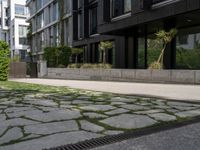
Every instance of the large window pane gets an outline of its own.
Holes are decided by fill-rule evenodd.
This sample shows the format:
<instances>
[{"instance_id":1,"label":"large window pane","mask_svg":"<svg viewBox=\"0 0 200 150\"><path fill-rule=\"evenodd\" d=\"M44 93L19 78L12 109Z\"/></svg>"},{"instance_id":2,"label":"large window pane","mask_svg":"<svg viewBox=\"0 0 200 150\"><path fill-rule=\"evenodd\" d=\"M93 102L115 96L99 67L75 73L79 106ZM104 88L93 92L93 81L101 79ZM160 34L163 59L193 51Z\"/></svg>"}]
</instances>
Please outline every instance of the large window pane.
<instances>
[{"instance_id":1,"label":"large window pane","mask_svg":"<svg viewBox=\"0 0 200 150\"><path fill-rule=\"evenodd\" d=\"M97 32L97 7L95 7L91 9L90 12L90 34L96 34Z\"/></svg>"},{"instance_id":2,"label":"large window pane","mask_svg":"<svg viewBox=\"0 0 200 150\"><path fill-rule=\"evenodd\" d=\"M138 64L137 68L140 69L145 69L146 65L145 67L145 39L143 38L138 38Z\"/></svg>"},{"instance_id":3,"label":"large window pane","mask_svg":"<svg viewBox=\"0 0 200 150\"><path fill-rule=\"evenodd\" d=\"M116 17L122 15L131 11L131 0L112 0L112 17Z\"/></svg>"},{"instance_id":4,"label":"large window pane","mask_svg":"<svg viewBox=\"0 0 200 150\"><path fill-rule=\"evenodd\" d=\"M181 30L179 31L179 35L177 36L176 56L176 68L179 69L200 69L200 33L198 29L196 30L194 28L192 29L187 29ZM196 31L196 33L194 32Z\"/></svg>"},{"instance_id":5,"label":"large window pane","mask_svg":"<svg viewBox=\"0 0 200 150\"><path fill-rule=\"evenodd\" d=\"M25 6L21 5L15 4L15 14L21 15L25 15Z\"/></svg>"}]
</instances>

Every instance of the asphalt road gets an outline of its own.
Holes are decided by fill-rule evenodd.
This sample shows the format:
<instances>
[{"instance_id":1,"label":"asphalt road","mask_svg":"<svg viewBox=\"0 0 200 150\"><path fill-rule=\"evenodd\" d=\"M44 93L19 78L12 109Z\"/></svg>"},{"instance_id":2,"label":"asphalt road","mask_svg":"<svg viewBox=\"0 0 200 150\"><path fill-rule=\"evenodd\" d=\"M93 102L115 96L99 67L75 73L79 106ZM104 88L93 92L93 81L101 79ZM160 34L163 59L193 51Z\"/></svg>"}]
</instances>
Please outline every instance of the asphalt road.
<instances>
[{"instance_id":1,"label":"asphalt road","mask_svg":"<svg viewBox=\"0 0 200 150\"><path fill-rule=\"evenodd\" d=\"M189 125L182 127L174 129L148 135L133 139L128 140L113 144L100 147L93 149L94 150L200 150L200 123L194 123L196 124Z\"/></svg>"}]
</instances>

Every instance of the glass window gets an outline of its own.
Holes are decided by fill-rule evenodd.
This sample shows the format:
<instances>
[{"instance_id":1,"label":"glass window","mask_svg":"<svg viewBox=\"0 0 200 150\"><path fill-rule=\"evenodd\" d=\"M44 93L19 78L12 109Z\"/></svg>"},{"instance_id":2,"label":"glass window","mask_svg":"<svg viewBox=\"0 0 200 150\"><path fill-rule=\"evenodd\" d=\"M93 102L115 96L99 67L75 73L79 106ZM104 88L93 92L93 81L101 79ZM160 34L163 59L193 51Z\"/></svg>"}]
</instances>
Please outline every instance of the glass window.
<instances>
[{"instance_id":1,"label":"glass window","mask_svg":"<svg viewBox=\"0 0 200 150\"><path fill-rule=\"evenodd\" d=\"M27 35L27 26L21 25L19 25L19 37L26 37Z\"/></svg>"},{"instance_id":2,"label":"glass window","mask_svg":"<svg viewBox=\"0 0 200 150\"><path fill-rule=\"evenodd\" d=\"M91 9L90 12L90 34L96 34L97 32L97 7L95 7Z\"/></svg>"},{"instance_id":3,"label":"glass window","mask_svg":"<svg viewBox=\"0 0 200 150\"><path fill-rule=\"evenodd\" d=\"M131 11L131 0L112 0L112 16L115 17L122 15Z\"/></svg>"},{"instance_id":4,"label":"glass window","mask_svg":"<svg viewBox=\"0 0 200 150\"><path fill-rule=\"evenodd\" d=\"M146 65L145 64L145 38L138 38L138 63L137 61L138 65L137 68L140 69L145 69Z\"/></svg>"},{"instance_id":5,"label":"glass window","mask_svg":"<svg viewBox=\"0 0 200 150\"><path fill-rule=\"evenodd\" d=\"M17 4L15 4L15 14L20 15L26 15L25 12L25 6Z\"/></svg>"},{"instance_id":6,"label":"glass window","mask_svg":"<svg viewBox=\"0 0 200 150\"><path fill-rule=\"evenodd\" d=\"M200 30L197 28L192 28L190 29L186 29L180 30L176 40L176 68L179 69L200 69Z\"/></svg>"},{"instance_id":7,"label":"glass window","mask_svg":"<svg viewBox=\"0 0 200 150\"><path fill-rule=\"evenodd\" d=\"M80 11L78 15L78 35L79 39L81 39L83 35L83 25L82 27L83 20L82 11Z\"/></svg>"}]
</instances>

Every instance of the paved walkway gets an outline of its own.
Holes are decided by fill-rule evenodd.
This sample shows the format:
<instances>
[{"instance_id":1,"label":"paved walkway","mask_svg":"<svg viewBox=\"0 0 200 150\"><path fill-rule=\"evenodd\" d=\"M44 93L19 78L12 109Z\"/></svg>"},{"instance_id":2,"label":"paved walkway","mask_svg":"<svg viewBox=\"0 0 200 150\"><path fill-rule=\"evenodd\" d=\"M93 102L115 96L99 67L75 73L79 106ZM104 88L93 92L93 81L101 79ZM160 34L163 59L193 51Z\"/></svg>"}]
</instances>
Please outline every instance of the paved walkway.
<instances>
[{"instance_id":1,"label":"paved walkway","mask_svg":"<svg viewBox=\"0 0 200 150\"><path fill-rule=\"evenodd\" d=\"M59 86L67 86L73 88L83 89L90 90L98 91L109 92L120 94L130 94L137 95L150 96L154 96L168 99L185 100L189 101L191 100L196 101L200 101L200 85L190 85L170 84L163 84L143 83L137 83L117 82L108 82L88 81L84 81L66 80L46 79L13 79L10 81L12 81L31 83Z\"/></svg>"},{"instance_id":2,"label":"paved walkway","mask_svg":"<svg viewBox=\"0 0 200 150\"><path fill-rule=\"evenodd\" d=\"M195 123L197 124L194 124L179 128L154 134L141 137L134 139L132 139L117 143L100 147L93 149L94 150L199 150L200 148L200 123Z\"/></svg>"}]
</instances>

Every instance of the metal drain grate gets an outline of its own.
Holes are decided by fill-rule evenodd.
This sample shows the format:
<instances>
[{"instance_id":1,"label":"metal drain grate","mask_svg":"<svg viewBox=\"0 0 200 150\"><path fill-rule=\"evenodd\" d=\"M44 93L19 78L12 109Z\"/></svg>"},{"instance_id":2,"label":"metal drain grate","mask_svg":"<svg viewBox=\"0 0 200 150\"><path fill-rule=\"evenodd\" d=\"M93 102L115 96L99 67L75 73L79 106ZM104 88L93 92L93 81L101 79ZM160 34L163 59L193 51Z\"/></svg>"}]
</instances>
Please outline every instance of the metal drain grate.
<instances>
[{"instance_id":1,"label":"metal drain grate","mask_svg":"<svg viewBox=\"0 0 200 150\"><path fill-rule=\"evenodd\" d=\"M198 117L191 120L189 120L182 122L177 122L160 126L156 126L144 129L134 131L121 134L117 135L107 136L94 139L92 139L81 142L75 144L71 144L60 146L55 148L45 149L43 150L86 150L105 145L114 143L133 138L139 137L145 135L154 133L158 132L175 128L191 124L195 123L200 122L200 117Z\"/></svg>"}]
</instances>

